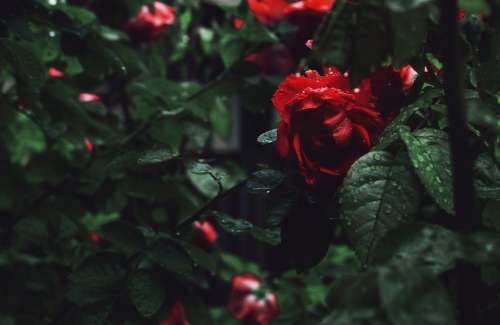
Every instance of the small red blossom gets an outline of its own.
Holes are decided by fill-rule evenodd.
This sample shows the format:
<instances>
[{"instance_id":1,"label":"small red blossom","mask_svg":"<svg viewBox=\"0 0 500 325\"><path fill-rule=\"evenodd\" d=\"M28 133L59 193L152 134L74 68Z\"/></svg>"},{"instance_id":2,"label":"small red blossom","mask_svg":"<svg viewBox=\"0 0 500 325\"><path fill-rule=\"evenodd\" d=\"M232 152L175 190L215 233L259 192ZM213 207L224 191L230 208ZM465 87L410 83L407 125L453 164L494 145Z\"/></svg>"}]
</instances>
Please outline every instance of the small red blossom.
<instances>
[{"instance_id":1,"label":"small red blossom","mask_svg":"<svg viewBox=\"0 0 500 325\"><path fill-rule=\"evenodd\" d=\"M92 153L94 150L94 146L92 142L88 138L84 138L84 144L88 152Z\"/></svg>"},{"instance_id":2,"label":"small red blossom","mask_svg":"<svg viewBox=\"0 0 500 325\"><path fill-rule=\"evenodd\" d=\"M262 284L259 278L254 275L249 273L245 273L232 278L231 284L232 288L230 297L229 308L232 315L238 320L247 325L268 325L273 318L279 313L278 303L276 294L269 292L262 292Z\"/></svg>"},{"instance_id":3,"label":"small red blossom","mask_svg":"<svg viewBox=\"0 0 500 325\"><path fill-rule=\"evenodd\" d=\"M83 102L92 102L99 101L101 100L100 96L97 95L93 93L80 93L79 98L80 101Z\"/></svg>"},{"instance_id":4,"label":"small red blossom","mask_svg":"<svg viewBox=\"0 0 500 325\"><path fill-rule=\"evenodd\" d=\"M265 46L259 51L248 55L245 57L245 61L250 62L256 65L263 74L271 75L278 74L286 74L291 72L295 65L295 60L292 55L289 49L283 44L278 43Z\"/></svg>"},{"instance_id":5,"label":"small red blossom","mask_svg":"<svg viewBox=\"0 0 500 325\"><path fill-rule=\"evenodd\" d=\"M242 19L238 17L237 17L233 19L233 24L234 28L239 29L244 25L245 21Z\"/></svg>"},{"instance_id":6,"label":"small red blossom","mask_svg":"<svg viewBox=\"0 0 500 325\"><path fill-rule=\"evenodd\" d=\"M182 303L178 301L171 307L169 318L165 320L159 322L159 325L189 325L189 323L186 318L184 307Z\"/></svg>"},{"instance_id":7,"label":"small red blossom","mask_svg":"<svg viewBox=\"0 0 500 325\"><path fill-rule=\"evenodd\" d=\"M305 46L310 49L314 48L313 47L313 43L314 43L313 39L310 39L306 41Z\"/></svg>"},{"instance_id":8,"label":"small red blossom","mask_svg":"<svg viewBox=\"0 0 500 325\"><path fill-rule=\"evenodd\" d=\"M316 186L319 178L343 177L355 161L370 149L384 128L397 114L404 98L403 81L399 71L388 66L378 71L362 81L359 88L353 89L347 75L334 68L327 68L324 76L313 70L306 71L305 75L290 75L279 87L272 100L282 120L278 127L277 149L281 156L285 157L291 154L297 159L300 171L308 185Z\"/></svg>"},{"instance_id":9,"label":"small red blossom","mask_svg":"<svg viewBox=\"0 0 500 325\"><path fill-rule=\"evenodd\" d=\"M457 14L457 18L460 22L461 21L465 18L465 10L461 8L460 8Z\"/></svg>"},{"instance_id":10,"label":"small red blossom","mask_svg":"<svg viewBox=\"0 0 500 325\"><path fill-rule=\"evenodd\" d=\"M129 21L126 28L133 39L140 41L157 39L165 28L175 23L176 18L174 9L170 6L164 3L155 0L153 4L154 10L152 13L147 5L142 6L137 16L136 16Z\"/></svg>"},{"instance_id":11,"label":"small red blossom","mask_svg":"<svg viewBox=\"0 0 500 325\"><path fill-rule=\"evenodd\" d=\"M208 221L194 221L193 226L199 231L199 235L197 236L195 240L200 246L208 248L209 247L213 246L217 240L218 236L217 232L213 225Z\"/></svg>"},{"instance_id":12,"label":"small red blossom","mask_svg":"<svg viewBox=\"0 0 500 325\"><path fill-rule=\"evenodd\" d=\"M64 77L64 72L61 71L54 67L49 67L48 71L48 75L53 78L60 78Z\"/></svg>"},{"instance_id":13,"label":"small red blossom","mask_svg":"<svg viewBox=\"0 0 500 325\"><path fill-rule=\"evenodd\" d=\"M329 12L333 5L335 1L333 0L306 0L302 1L291 2L287 10L287 14L295 12L303 12L307 11L315 13L319 15L323 15Z\"/></svg>"},{"instance_id":14,"label":"small red blossom","mask_svg":"<svg viewBox=\"0 0 500 325\"><path fill-rule=\"evenodd\" d=\"M93 242L97 244L100 243L101 239L99 235L96 233L98 232L92 231L89 236L89 239Z\"/></svg>"}]
</instances>

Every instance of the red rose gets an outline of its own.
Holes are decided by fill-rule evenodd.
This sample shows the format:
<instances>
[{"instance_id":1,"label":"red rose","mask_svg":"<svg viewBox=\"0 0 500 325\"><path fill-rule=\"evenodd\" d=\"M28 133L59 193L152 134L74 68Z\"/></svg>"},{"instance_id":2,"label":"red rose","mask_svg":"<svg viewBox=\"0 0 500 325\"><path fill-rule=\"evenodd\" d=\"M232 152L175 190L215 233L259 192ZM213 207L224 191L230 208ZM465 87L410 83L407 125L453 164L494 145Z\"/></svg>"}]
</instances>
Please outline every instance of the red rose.
<instances>
[{"instance_id":1,"label":"red rose","mask_svg":"<svg viewBox=\"0 0 500 325\"><path fill-rule=\"evenodd\" d=\"M299 12L311 12L315 13L319 15L323 15L329 12L333 5L335 1L333 0L306 0L302 1L291 2L287 10L287 14Z\"/></svg>"},{"instance_id":2,"label":"red rose","mask_svg":"<svg viewBox=\"0 0 500 325\"><path fill-rule=\"evenodd\" d=\"M291 72L295 65L295 60L289 50L285 45L281 44L272 44L263 48L259 51L255 53L250 54L245 57L245 61L254 63L259 69L263 74L271 75L276 74L286 74Z\"/></svg>"},{"instance_id":3,"label":"red rose","mask_svg":"<svg viewBox=\"0 0 500 325\"><path fill-rule=\"evenodd\" d=\"M258 21L264 24L269 25L288 18L291 16L299 16L304 14L310 18L310 13L321 16L327 13L331 8L335 0L309 0L290 2L283 0L248 0L249 7L256 17Z\"/></svg>"},{"instance_id":4,"label":"red rose","mask_svg":"<svg viewBox=\"0 0 500 325\"><path fill-rule=\"evenodd\" d=\"M154 5L154 12L151 12L148 5L142 6L137 16L131 19L127 25L126 29L127 29L132 38L140 41L145 40L153 40L158 38L163 30L168 26L174 24L176 19L175 15L175 11L171 6L155 0Z\"/></svg>"},{"instance_id":5,"label":"red rose","mask_svg":"<svg viewBox=\"0 0 500 325\"><path fill-rule=\"evenodd\" d=\"M187 321L184 308L181 302L177 302L171 307L169 318L166 320L160 321L159 325L189 325L189 322Z\"/></svg>"},{"instance_id":6,"label":"red rose","mask_svg":"<svg viewBox=\"0 0 500 325\"><path fill-rule=\"evenodd\" d=\"M258 21L265 25L269 25L277 22L281 20L285 17L289 4L286 0L248 0L248 5L250 9L255 15Z\"/></svg>"},{"instance_id":7,"label":"red rose","mask_svg":"<svg viewBox=\"0 0 500 325\"><path fill-rule=\"evenodd\" d=\"M238 320L248 325L266 325L270 323L271 319L275 317L279 312L277 298L275 294L271 292L262 292L262 285L260 280L254 275L246 272L245 274L234 276L231 281L232 289L230 298L229 309L233 316Z\"/></svg>"},{"instance_id":8,"label":"red rose","mask_svg":"<svg viewBox=\"0 0 500 325\"><path fill-rule=\"evenodd\" d=\"M217 240L218 236L217 232L213 225L208 221L194 221L193 225L199 232L195 239L195 243L199 246L203 248L209 248L214 245Z\"/></svg>"},{"instance_id":9,"label":"red rose","mask_svg":"<svg viewBox=\"0 0 500 325\"><path fill-rule=\"evenodd\" d=\"M312 70L307 71L305 75L291 75L280 85L272 100L282 120L278 128L277 148L281 156L288 156L291 152L297 159L300 171L309 185L316 185L319 176L328 176L343 177L350 167L358 158L369 150L384 127L395 115L399 109L403 96L403 82L398 70L385 68L362 81L360 88L352 89L348 76L333 68L328 68L323 76Z\"/></svg>"}]
</instances>

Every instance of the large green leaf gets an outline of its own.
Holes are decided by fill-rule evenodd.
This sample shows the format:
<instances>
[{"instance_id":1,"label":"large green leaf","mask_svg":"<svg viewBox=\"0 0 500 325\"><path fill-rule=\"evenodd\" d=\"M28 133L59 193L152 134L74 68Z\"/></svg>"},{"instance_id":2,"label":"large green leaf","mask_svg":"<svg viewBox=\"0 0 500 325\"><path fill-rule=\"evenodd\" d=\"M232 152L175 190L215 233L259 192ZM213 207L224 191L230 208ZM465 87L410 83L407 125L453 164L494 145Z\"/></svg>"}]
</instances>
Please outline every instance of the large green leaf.
<instances>
[{"instance_id":1,"label":"large green leaf","mask_svg":"<svg viewBox=\"0 0 500 325\"><path fill-rule=\"evenodd\" d=\"M372 251L379 240L390 230L404 223L408 223L415 219L419 207L420 199L418 182L407 163L407 159L403 156L395 158L389 153L381 151L375 151L369 153L361 158L354 164L344 180L339 196L341 220L347 235L354 245L357 252L364 263L370 262Z\"/></svg>"},{"instance_id":2,"label":"large green leaf","mask_svg":"<svg viewBox=\"0 0 500 325\"><path fill-rule=\"evenodd\" d=\"M129 296L134 305L141 314L146 317L151 317L160 309L167 296L166 291L161 281L152 274L144 272L138 272L131 277L128 286Z\"/></svg>"},{"instance_id":3,"label":"large green leaf","mask_svg":"<svg viewBox=\"0 0 500 325\"><path fill-rule=\"evenodd\" d=\"M84 261L70 276L69 279L73 282L79 285L96 288L113 286L117 284L123 279L126 274L126 270L124 262L120 256L107 253L102 253L97 255L91 256Z\"/></svg>"},{"instance_id":4,"label":"large green leaf","mask_svg":"<svg viewBox=\"0 0 500 325\"><path fill-rule=\"evenodd\" d=\"M478 197L487 199L500 200L500 169L498 165L489 154L483 152L477 159L475 163L474 169L475 179L475 184L476 192Z\"/></svg>"},{"instance_id":5,"label":"large green leaf","mask_svg":"<svg viewBox=\"0 0 500 325\"><path fill-rule=\"evenodd\" d=\"M442 131L434 129L422 129L412 133L407 129L401 129L401 136L407 147L414 168L421 181L428 192L440 207L450 214L454 213L452 178L451 163L451 158L447 134Z\"/></svg>"}]
</instances>

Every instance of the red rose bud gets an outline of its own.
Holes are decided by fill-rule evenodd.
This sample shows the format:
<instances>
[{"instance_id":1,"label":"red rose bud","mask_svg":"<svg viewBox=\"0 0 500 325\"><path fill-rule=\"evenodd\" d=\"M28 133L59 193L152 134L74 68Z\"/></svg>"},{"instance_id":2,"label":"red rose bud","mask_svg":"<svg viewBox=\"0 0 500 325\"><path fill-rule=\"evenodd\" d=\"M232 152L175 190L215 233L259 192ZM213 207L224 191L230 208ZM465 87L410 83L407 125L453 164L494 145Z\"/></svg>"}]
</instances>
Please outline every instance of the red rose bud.
<instances>
[{"instance_id":1,"label":"red rose bud","mask_svg":"<svg viewBox=\"0 0 500 325\"><path fill-rule=\"evenodd\" d=\"M403 89L406 90L410 89L413 85L418 75L418 73L414 70L412 66L408 65L404 66L400 69L400 75L403 82Z\"/></svg>"},{"instance_id":2,"label":"red rose bud","mask_svg":"<svg viewBox=\"0 0 500 325\"><path fill-rule=\"evenodd\" d=\"M263 292L261 282L255 275L248 273L247 273L233 277L231 283L232 288L230 296L229 309L232 315L238 320L248 325L268 325L273 318L279 313L277 298L276 294L269 292Z\"/></svg>"},{"instance_id":3,"label":"red rose bud","mask_svg":"<svg viewBox=\"0 0 500 325\"><path fill-rule=\"evenodd\" d=\"M49 67L48 71L48 75L53 78L60 78L64 77L64 72L61 71L54 67Z\"/></svg>"},{"instance_id":4,"label":"red rose bud","mask_svg":"<svg viewBox=\"0 0 500 325\"><path fill-rule=\"evenodd\" d=\"M88 152L92 153L94 150L94 146L92 142L87 138L84 138L84 144Z\"/></svg>"},{"instance_id":5,"label":"red rose bud","mask_svg":"<svg viewBox=\"0 0 500 325\"><path fill-rule=\"evenodd\" d=\"M352 89L348 76L333 68L327 68L324 76L313 70L306 71L305 75L291 75L281 84L273 96L272 101L282 120L278 127L277 150L284 157L292 154L297 159L300 171L308 185L316 185L320 176L343 177L355 161L369 150L386 125L397 113L404 97L403 84L399 71L392 68L385 68L362 81L360 88Z\"/></svg>"},{"instance_id":6,"label":"red rose bud","mask_svg":"<svg viewBox=\"0 0 500 325\"><path fill-rule=\"evenodd\" d=\"M237 17L233 19L233 24L234 28L239 29L244 25L245 21L242 19L238 17Z\"/></svg>"},{"instance_id":7,"label":"red rose bud","mask_svg":"<svg viewBox=\"0 0 500 325\"><path fill-rule=\"evenodd\" d=\"M181 302L177 302L171 307L169 318L166 320L160 321L159 325L189 325L189 322L187 321L184 308Z\"/></svg>"},{"instance_id":8,"label":"red rose bud","mask_svg":"<svg viewBox=\"0 0 500 325\"><path fill-rule=\"evenodd\" d=\"M100 243L101 239L99 235L94 231L93 230L90 234L89 239L93 242L97 244Z\"/></svg>"},{"instance_id":9,"label":"red rose bud","mask_svg":"<svg viewBox=\"0 0 500 325\"><path fill-rule=\"evenodd\" d=\"M196 243L203 248L209 248L214 245L217 240L218 236L217 231L209 221L196 221L192 224L198 231L198 235L195 239Z\"/></svg>"},{"instance_id":10,"label":"red rose bud","mask_svg":"<svg viewBox=\"0 0 500 325\"><path fill-rule=\"evenodd\" d=\"M165 28L175 23L176 18L175 15L175 10L170 6L156 0L153 5L154 7L154 12L151 12L149 6L146 5L142 6L137 16L131 19L127 24L126 28L133 39L140 41L151 40L157 39Z\"/></svg>"},{"instance_id":11,"label":"red rose bud","mask_svg":"<svg viewBox=\"0 0 500 325\"><path fill-rule=\"evenodd\" d=\"M245 57L245 61L250 62L254 64L258 67L262 74L270 75L281 74L286 74L291 72L295 65L295 60L289 50L285 45L277 43L269 45L263 48L259 51L255 53L250 54Z\"/></svg>"},{"instance_id":12,"label":"red rose bud","mask_svg":"<svg viewBox=\"0 0 500 325\"><path fill-rule=\"evenodd\" d=\"M99 96L93 93L81 93L79 96L79 100L82 102L91 102L100 101L101 99Z\"/></svg>"}]
</instances>

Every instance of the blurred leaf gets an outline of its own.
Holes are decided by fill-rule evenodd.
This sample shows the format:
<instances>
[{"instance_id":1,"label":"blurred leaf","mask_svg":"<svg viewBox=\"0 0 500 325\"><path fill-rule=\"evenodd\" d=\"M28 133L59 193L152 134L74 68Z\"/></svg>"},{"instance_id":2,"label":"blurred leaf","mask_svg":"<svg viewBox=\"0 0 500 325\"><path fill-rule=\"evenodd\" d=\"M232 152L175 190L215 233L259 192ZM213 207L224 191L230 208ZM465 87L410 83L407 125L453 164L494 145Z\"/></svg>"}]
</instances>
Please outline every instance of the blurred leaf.
<instances>
[{"instance_id":1,"label":"blurred leaf","mask_svg":"<svg viewBox=\"0 0 500 325\"><path fill-rule=\"evenodd\" d=\"M134 305L141 314L146 317L150 317L157 313L163 304L167 296L167 292L158 278L151 274L144 272L138 272L133 274L128 285L129 296Z\"/></svg>"},{"instance_id":2,"label":"blurred leaf","mask_svg":"<svg viewBox=\"0 0 500 325\"><path fill-rule=\"evenodd\" d=\"M445 228L435 225L418 224L420 225L406 225L390 231L380 242L376 248L374 254L374 264L381 265L386 265L390 263L399 267L416 270L418 269L429 274L438 275L453 268L457 260L461 257L463 253L459 238L456 234Z\"/></svg>"},{"instance_id":3,"label":"blurred leaf","mask_svg":"<svg viewBox=\"0 0 500 325\"><path fill-rule=\"evenodd\" d=\"M249 193L258 194L269 194L284 181L285 175L281 172L276 170L268 169L264 169L256 172L248 179L247 184L247 188Z\"/></svg>"},{"instance_id":4,"label":"blurred leaf","mask_svg":"<svg viewBox=\"0 0 500 325\"><path fill-rule=\"evenodd\" d=\"M105 239L109 241L113 244L115 248L125 253L129 256L134 254L140 251L145 247L146 243L144 238L141 232L137 228L127 222L119 221L114 222L105 224L99 231L99 234Z\"/></svg>"},{"instance_id":5,"label":"blurred leaf","mask_svg":"<svg viewBox=\"0 0 500 325\"><path fill-rule=\"evenodd\" d=\"M193 268L191 259L189 257L185 252L163 240L159 240L148 251L148 256L162 267L169 271L182 275L186 275L192 272Z\"/></svg>"},{"instance_id":6,"label":"blurred leaf","mask_svg":"<svg viewBox=\"0 0 500 325\"><path fill-rule=\"evenodd\" d=\"M221 227L225 231L231 234L238 234L247 232L252 230L253 226L250 222L244 219L235 219L227 214L219 211L211 211L206 213L206 217L214 217L217 222Z\"/></svg>"},{"instance_id":7,"label":"blurred leaf","mask_svg":"<svg viewBox=\"0 0 500 325\"><path fill-rule=\"evenodd\" d=\"M402 270L387 268L380 268L378 275L382 304L388 315L388 317L394 324L403 325L420 325L457 324L455 307L452 302L451 298L445 287L439 283L436 279L425 276L413 269L406 269Z\"/></svg>"},{"instance_id":8,"label":"blurred leaf","mask_svg":"<svg viewBox=\"0 0 500 325\"><path fill-rule=\"evenodd\" d=\"M72 282L78 285L90 288L101 288L105 287L107 288L112 287L120 283L124 278L126 274L126 268L124 260L120 256L107 253L102 253L97 255L91 256L84 260L84 262L80 265L77 268L69 277Z\"/></svg>"},{"instance_id":9,"label":"blurred leaf","mask_svg":"<svg viewBox=\"0 0 500 325\"><path fill-rule=\"evenodd\" d=\"M180 153L176 150L168 149L156 149L147 151L138 158L137 163L140 165L157 164L165 162L179 157Z\"/></svg>"}]
</instances>

